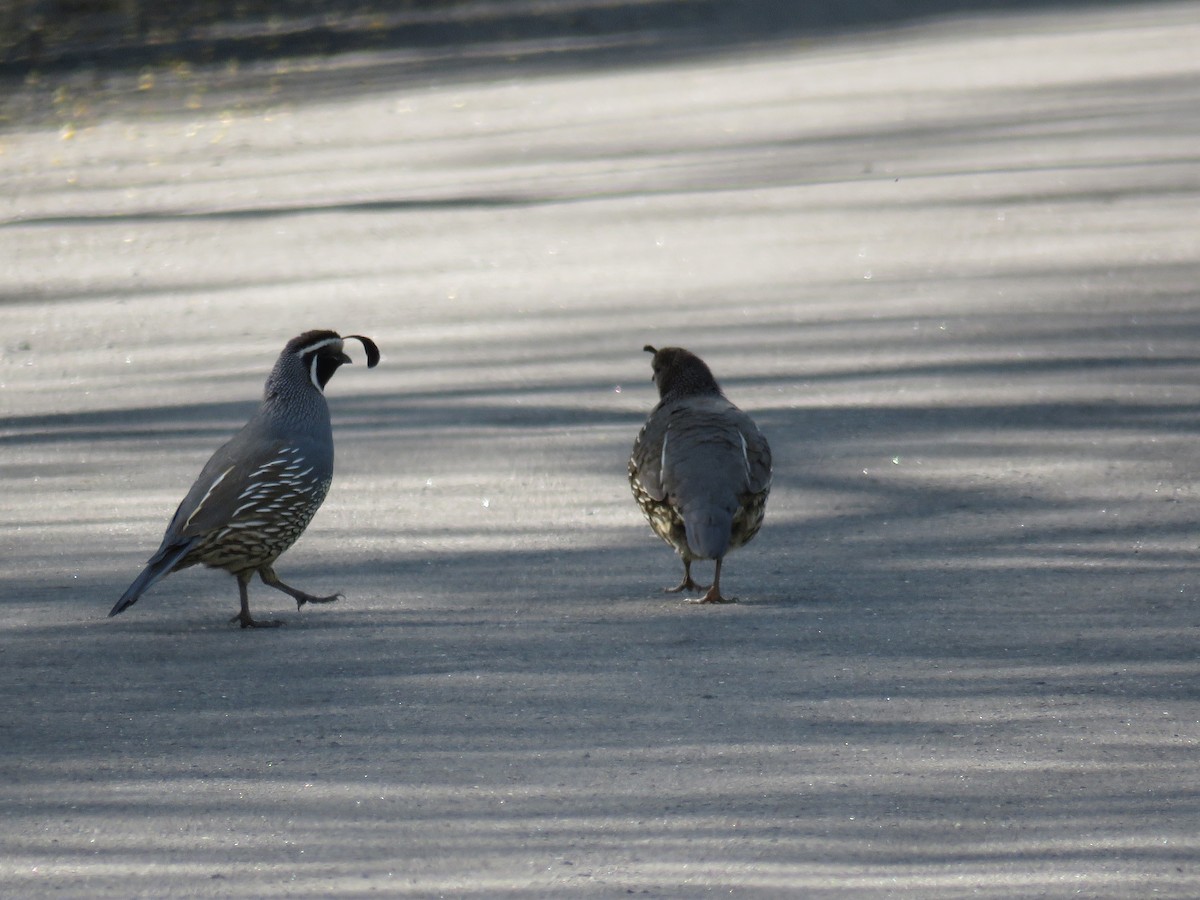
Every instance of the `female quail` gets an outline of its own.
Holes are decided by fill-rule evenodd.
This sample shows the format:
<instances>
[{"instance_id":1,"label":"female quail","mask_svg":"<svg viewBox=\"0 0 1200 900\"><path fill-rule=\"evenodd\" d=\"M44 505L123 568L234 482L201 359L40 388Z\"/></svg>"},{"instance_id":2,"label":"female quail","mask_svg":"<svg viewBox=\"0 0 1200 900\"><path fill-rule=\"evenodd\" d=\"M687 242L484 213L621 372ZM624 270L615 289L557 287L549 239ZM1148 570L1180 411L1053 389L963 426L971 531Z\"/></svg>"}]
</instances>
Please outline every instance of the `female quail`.
<instances>
[{"instance_id":1,"label":"female quail","mask_svg":"<svg viewBox=\"0 0 1200 900\"><path fill-rule=\"evenodd\" d=\"M289 340L267 379L262 404L247 424L208 461L168 526L158 551L108 614L113 617L135 603L144 591L169 573L197 564L226 570L238 579L241 611L229 621L238 621L242 628L280 626L279 621L253 619L249 613L247 587L256 572L263 583L293 596L299 609L305 602L326 603L339 599L339 593L319 598L284 584L273 571L274 561L298 539L323 501L331 483L334 455L330 417L322 390L340 365L352 362L343 350L343 338L333 331L313 330ZM378 346L365 336L349 335L363 343L369 369L379 362Z\"/></svg>"},{"instance_id":2,"label":"female quail","mask_svg":"<svg viewBox=\"0 0 1200 900\"><path fill-rule=\"evenodd\" d=\"M690 351L673 347L658 349L646 345L645 350L654 354L652 366L660 400L638 435L629 463L629 478L635 499L656 533L679 553L684 565L684 581L666 591L706 590L691 579L691 562L700 559L715 559L714 580L698 603L728 603L721 594L719 582L724 555L751 540L761 527L771 483L771 453L767 442L750 417L726 399L707 365Z\"/></svg>"}]
</instances>

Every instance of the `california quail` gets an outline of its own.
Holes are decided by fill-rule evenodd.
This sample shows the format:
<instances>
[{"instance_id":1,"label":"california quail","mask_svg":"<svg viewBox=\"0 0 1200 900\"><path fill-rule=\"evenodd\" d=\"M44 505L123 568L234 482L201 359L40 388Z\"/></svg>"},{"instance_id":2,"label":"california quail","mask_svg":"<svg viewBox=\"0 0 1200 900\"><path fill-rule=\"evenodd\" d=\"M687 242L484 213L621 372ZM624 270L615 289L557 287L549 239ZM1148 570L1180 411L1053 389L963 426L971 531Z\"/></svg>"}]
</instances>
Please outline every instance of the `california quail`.
<instances>
[{"instance_id":1,"label":"california quail","mask_svg":"<svg viewBox=\"0 0 1200 900\"><path fill-rule=\"evenodd\" d=\"M652 366L660 400L637 437L629 463L629 478L635 499L656 533L679 553L684 565L684 581L666 592L706 589L692 580L691 563L699 559L715 559L714 580L703 597L691 602L723 603L719 582L724 555L752 539L762 525L771 479L771 453L767 442L750 417L726 399L706 363L686 349L671 347L657 350L648 345L643 349L654 354Z\"/></svg>"},{"instance_id":2,"label":"california quail","mask_svg":"<svg viewBox=\"0 0 1200 900\"><path fill-rule=\"evenodd\" d=\"M290 340L280 354L266 382L263 401L251 420L211 457L171 520L158 550L109 613L112 617L134 604L145 590L169 573L197 564L226 570L237 578L240 595L240 612L230 620L240 622L242 628L277 626L282 622L252 619L248 605L247 586L256 571L262 582L295 598L298 610L305 602L326 603L339 599L340 593L319 598L284 584L273 571L274 561L298 539L326 496L332 477L334 454L330 417L322 390L340 365L352 362L343 350L343 338L333 331L312 330ZM381 354L373 341L365 336L349 335L363 343L369 369L377 364Z\"/></svg>"}]
</instances>

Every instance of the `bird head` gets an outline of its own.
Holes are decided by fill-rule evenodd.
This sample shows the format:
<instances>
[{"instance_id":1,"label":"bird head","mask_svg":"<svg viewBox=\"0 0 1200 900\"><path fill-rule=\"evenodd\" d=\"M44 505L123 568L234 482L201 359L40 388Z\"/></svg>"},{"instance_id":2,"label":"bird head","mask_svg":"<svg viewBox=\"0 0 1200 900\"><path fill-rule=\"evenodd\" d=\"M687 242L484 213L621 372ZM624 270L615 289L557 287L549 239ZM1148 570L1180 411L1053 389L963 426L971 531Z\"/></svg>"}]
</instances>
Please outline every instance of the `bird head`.
<instances>
[{"instance_id":1,"label":"bird head","mask_svg":"<svg viewBox=\"0 0 1200 900\"><path fill-rule=\"evenodd\" d=\"M652 367L654 380L662 400L670 396L681 396L697 394L721 393L720 387L708 366L697 356L684 348L672 347L657 349L647 344L643 350L653 354Z\"/></svg>"},{"instance_id":2,"label":"bird head","mask_svg":"<svg viewBox=\"0 0 1200 900\"><path fill-rule=\"evenodd\" d=\"M368 369L378 365L380 354L377 345L368 337L357 335L342 336L331 330L313 330L300 335L289 341L282 355L296 357L308 373L311 381L318 391L322 391L329 380L341 365L351 363L352 359L344 352L344 341L352 338L361 342L366 352Z\"/></svg>"}]
</instances>

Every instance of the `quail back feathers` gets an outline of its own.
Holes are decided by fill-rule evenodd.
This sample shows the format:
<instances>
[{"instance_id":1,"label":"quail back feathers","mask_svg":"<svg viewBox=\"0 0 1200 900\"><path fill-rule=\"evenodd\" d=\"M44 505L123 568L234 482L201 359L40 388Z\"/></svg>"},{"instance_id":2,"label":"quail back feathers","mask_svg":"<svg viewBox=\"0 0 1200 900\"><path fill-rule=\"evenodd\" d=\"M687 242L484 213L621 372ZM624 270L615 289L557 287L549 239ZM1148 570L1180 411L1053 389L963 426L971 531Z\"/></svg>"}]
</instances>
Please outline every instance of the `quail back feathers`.
<instances>
[{"instance_id":1,"label":"quail back feathers","mask_svg":"<svg viewBox=\"0 0 1200 900\"><path fill-rule=\"evenodd\" d=\"M352 361L343 349L344 339L359 339L366 351L368 368L376 366L381 354L372 339L358 335L341 336L330 330L312 330L289 340L267 379L262 404L245 426L212 456L174 514L157 551L108 614L114 616L133 605L146 590L169 573L198 564L227 571L237 578L241 607L234 619L244 628L280 625L278 621L252 619L248 604L248 583L256 572L263 583L289 594L301 608L305 602L324 603L339 599L339 594L319 598L284 584L274 572L273 562L299 538L327 495L333 472L334 452L329 411L322 390L340 366Z\"/></svg>"},{"instance_id":2,"label":"quail back feathers","mask_svg":"<svg viewBox=\"0 0 1200 900\"><path fill-rule=\"evenodd\" d=\"M629 462L629 480L635 499L655 532L678 552L684 564L684 580L669 591L707 590L696 602L711 603L727 602L720 590L721 567L727 553L751 540L761 527L771 483L771 452L767 442L751 418L726 399L706 363L686 349L672 347L657 349L647 345L644 350L654 354L652 366L660 400L638 435ZM700 559L715 559L714 580L707 589L692 580L691 563Z\"/></svg>"}]
</instances>

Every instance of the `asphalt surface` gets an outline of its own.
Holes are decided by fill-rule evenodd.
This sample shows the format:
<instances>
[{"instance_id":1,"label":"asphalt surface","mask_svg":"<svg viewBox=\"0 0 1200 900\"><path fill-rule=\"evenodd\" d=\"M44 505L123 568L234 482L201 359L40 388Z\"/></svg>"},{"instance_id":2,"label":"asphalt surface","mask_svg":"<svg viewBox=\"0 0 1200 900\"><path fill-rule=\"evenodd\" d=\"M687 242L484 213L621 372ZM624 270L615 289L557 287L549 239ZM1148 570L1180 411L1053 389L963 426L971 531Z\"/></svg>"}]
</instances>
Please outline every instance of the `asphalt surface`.
<instances>
[{"instance_id":1,"label":"asphalt surface","mask_svg":"<svg viewBox=\"0 0 1200 900\"><path fill-rule=\"evenodd\" d=\"M1200 376L1199 22L1193 4L1133 4L921 22L667 58L521 64L454 77L368 52L218 73L64 83L54 119L8 120L0 145L0 877L8 897L1021 897L1200 897L1200 580L1195 576ZM287 625L245 633L225 623L238 606L232 578L196 568L167 578L119 618L105 614L140 568L206 457L249 416L273 359L289 337L314 326L371 335L385 353L379 369L346 366L329 385L339 469L324 509L277 569L291 584L346 600L297 612L284 595L253 586L251 608ZM777 473L763 533L727 561L721 585L738 604L696 608L658 591L679 579L679 563L640 518L623 475L633 436L654 401L645 343L697 351L772 441Z\"/></svg>"}]
</instances>

